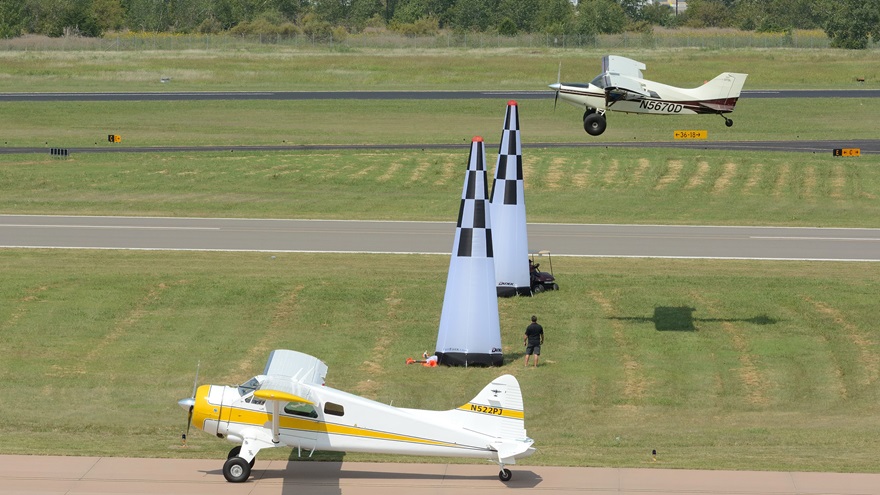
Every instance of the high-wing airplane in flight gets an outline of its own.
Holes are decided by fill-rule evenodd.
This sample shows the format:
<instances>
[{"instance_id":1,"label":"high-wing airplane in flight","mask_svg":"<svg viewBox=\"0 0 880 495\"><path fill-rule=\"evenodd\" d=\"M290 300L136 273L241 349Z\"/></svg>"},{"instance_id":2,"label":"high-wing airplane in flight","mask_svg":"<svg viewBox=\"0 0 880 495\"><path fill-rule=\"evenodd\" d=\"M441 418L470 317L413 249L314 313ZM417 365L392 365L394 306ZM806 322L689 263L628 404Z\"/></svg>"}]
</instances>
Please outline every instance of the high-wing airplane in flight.
<instances>
[{"instance_id":1,"label":"high-wing airplane in flight","mask_svg":"<svg viewBox=\"0 0 880 495\"><path fill-rule=\"evenodd\" d=\"M505 466L534 453L533 440L526 435L522 395L516 378L508 374L496 378L469 402L453 410L439 411L398 408L324 386L327 366L315 357L292 350L276 350L271 353L263 373L238 386L204 385L194 388L193 397L180 400L178 404L189 412L187 431L192 424L205 432L238 444L230 451L223 467L224 478L231 483L247 481L259 450L283 446L295 449L299 455L311 455L317 450L476 458L491 460L500 466L499 478L506 483L513 475Z\"/></svg>"},{"instance_id":2,"label":"high-wing airplane in flight","mask_svg":"<svg viewBox=\"0 0 880 495\"><path fill-rule=\"evenodd\" d=\"M675 87L644 79L642 73L646 68L645 64L622 56L608 55L603 58L603 71L589 83L561 83L558 79L557 83L549 85L556 93L556 100L561 99L584 110L583 119L585 131L593 136L601 135L606 129L606 111L664 115L717 114L723 116L728 127L733 126L733 120L724 115L733 111L748 74L726 72L698 87L690 89Z\"/></svg>"}]
</instances>

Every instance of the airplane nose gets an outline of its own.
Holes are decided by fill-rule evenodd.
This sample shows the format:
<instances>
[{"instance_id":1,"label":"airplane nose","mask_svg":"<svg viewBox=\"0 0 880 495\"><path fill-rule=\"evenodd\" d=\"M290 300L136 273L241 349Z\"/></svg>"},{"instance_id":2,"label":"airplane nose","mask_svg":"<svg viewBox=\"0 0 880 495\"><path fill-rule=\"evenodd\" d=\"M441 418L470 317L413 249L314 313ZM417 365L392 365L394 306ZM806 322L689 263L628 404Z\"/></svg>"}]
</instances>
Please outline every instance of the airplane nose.
<instances>
[{"instance_id":1,"label":"airplane nose","mask_svg":"<svg viewBox=\"0 0 880 495\"><path fill-rule=\"evenodd\" d=\"M555 84L550 84L549 87L554 90L559 91L561 88L561 83L553 83Z\"/></svg>"},{"instance_id":2,"label":"airplane nose","mask_svg":"<svg viewBox=\"0 0 880 495\"><path fill-rule=\"evenodd\" d=\"M195 402L195 398L186 398L178 401L178 405L182 407L184 410L189 411L190 408L194 406Z\"/></svg>"}]
</instances>

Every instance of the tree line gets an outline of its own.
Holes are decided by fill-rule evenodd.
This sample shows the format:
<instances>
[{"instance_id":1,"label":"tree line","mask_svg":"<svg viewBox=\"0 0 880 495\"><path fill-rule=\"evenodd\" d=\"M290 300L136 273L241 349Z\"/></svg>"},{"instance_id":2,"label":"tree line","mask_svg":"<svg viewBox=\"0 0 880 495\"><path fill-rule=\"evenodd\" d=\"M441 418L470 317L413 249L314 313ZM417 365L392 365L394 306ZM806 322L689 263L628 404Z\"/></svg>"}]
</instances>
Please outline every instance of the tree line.
<instances>
[{"instance_id":1,"label":"tree line","mask_svg":"<svg viewBox=\"0 0 880 495\"><path fill-rule=\"evenodd\" d=\"M41 34L56 37L73 35L97 37L112 31L254 34L300 34L329 39L370 29L388 29L407 35L431 35L443 30L514 35L521 33L572 34L587 36L633 31L648 32L655 27L722 27L753 31L789 31L795 29L824 29L834 47L861 49L880 39L880 0L689 0L685 10L676 13L671 6L646 0L580 0L575 6L571 0L0 0L0 37L8 38L29 34Z\"/></svg>"}]
</instances>

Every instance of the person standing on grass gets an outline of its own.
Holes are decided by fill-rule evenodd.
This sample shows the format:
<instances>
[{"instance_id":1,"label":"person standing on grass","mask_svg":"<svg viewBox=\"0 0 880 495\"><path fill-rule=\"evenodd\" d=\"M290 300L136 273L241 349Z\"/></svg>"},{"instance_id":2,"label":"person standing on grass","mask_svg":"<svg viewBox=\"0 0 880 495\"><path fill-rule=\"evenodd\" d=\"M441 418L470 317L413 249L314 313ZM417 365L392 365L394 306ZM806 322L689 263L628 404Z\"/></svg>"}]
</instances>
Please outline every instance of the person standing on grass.
<instances>
[{"instance_id":1,"label":"person standing on grass","mask_svg":"<svg viewBox=\"0 0 880 495\"><path fill-rule=\"evenodd\" d=\"M537 317L533 315L531 318L531 323L526 329L524 337L524 344L526 347L525 366L528 367L531 354L535 354L534 366L537 367L539 358L544 340L544 336L543 327L537 323Z\"/></svg>"}]
</instances>

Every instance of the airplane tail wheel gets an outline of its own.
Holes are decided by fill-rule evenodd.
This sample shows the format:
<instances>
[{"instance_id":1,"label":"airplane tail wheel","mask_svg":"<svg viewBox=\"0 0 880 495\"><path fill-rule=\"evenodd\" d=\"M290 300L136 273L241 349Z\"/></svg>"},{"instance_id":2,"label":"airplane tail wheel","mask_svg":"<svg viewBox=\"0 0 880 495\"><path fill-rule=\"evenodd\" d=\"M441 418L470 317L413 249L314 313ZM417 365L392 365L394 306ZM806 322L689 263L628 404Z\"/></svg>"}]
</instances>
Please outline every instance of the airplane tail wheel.
<instances>
[{"instance_id":1,"label":"airplane tail wheel","mask_svg":"<svg viewBox=\"0 0 880 495\"><path fill-rule=\"evenodd\" d=\"M232 457L226 461L223 467L223 473L225 478L228 482L239 483L247 480L251 471L251 465L241 457Z\"/></svg>"},{"instance_id":2,"label":"airplane tail wheel","mask_svg":"<svg viewBox=\"0 0 880 495\"><path fill-rule=\"evenodd\" d=\"M607 123L605 117L597 113L593 113L584 118L584 128L587 133L593 136L599 136L605 131Z\"/></svg>"},{"instance_id":3,"label":"airplane tail wheel","mask_svg":"<svg viewBox=\"0 0 880 495\"><path fill-rule=\"evenodd\" d=\"M725 125L728 127L732 127L733 125L733 120L729 118L726 118L725 121Z\"/></svg>"},{"instance_id":4,"label":"airplane tail wheel","mask_svg":"<svg viewBox=\"0 0 880 495\"><path fill-rule=\"evenodd\" d=\"M512 477L512 473L509 469L503 468L499 473L499 478L502 482L506 482L510 480Z\"/></svg>"}]
</instances>

